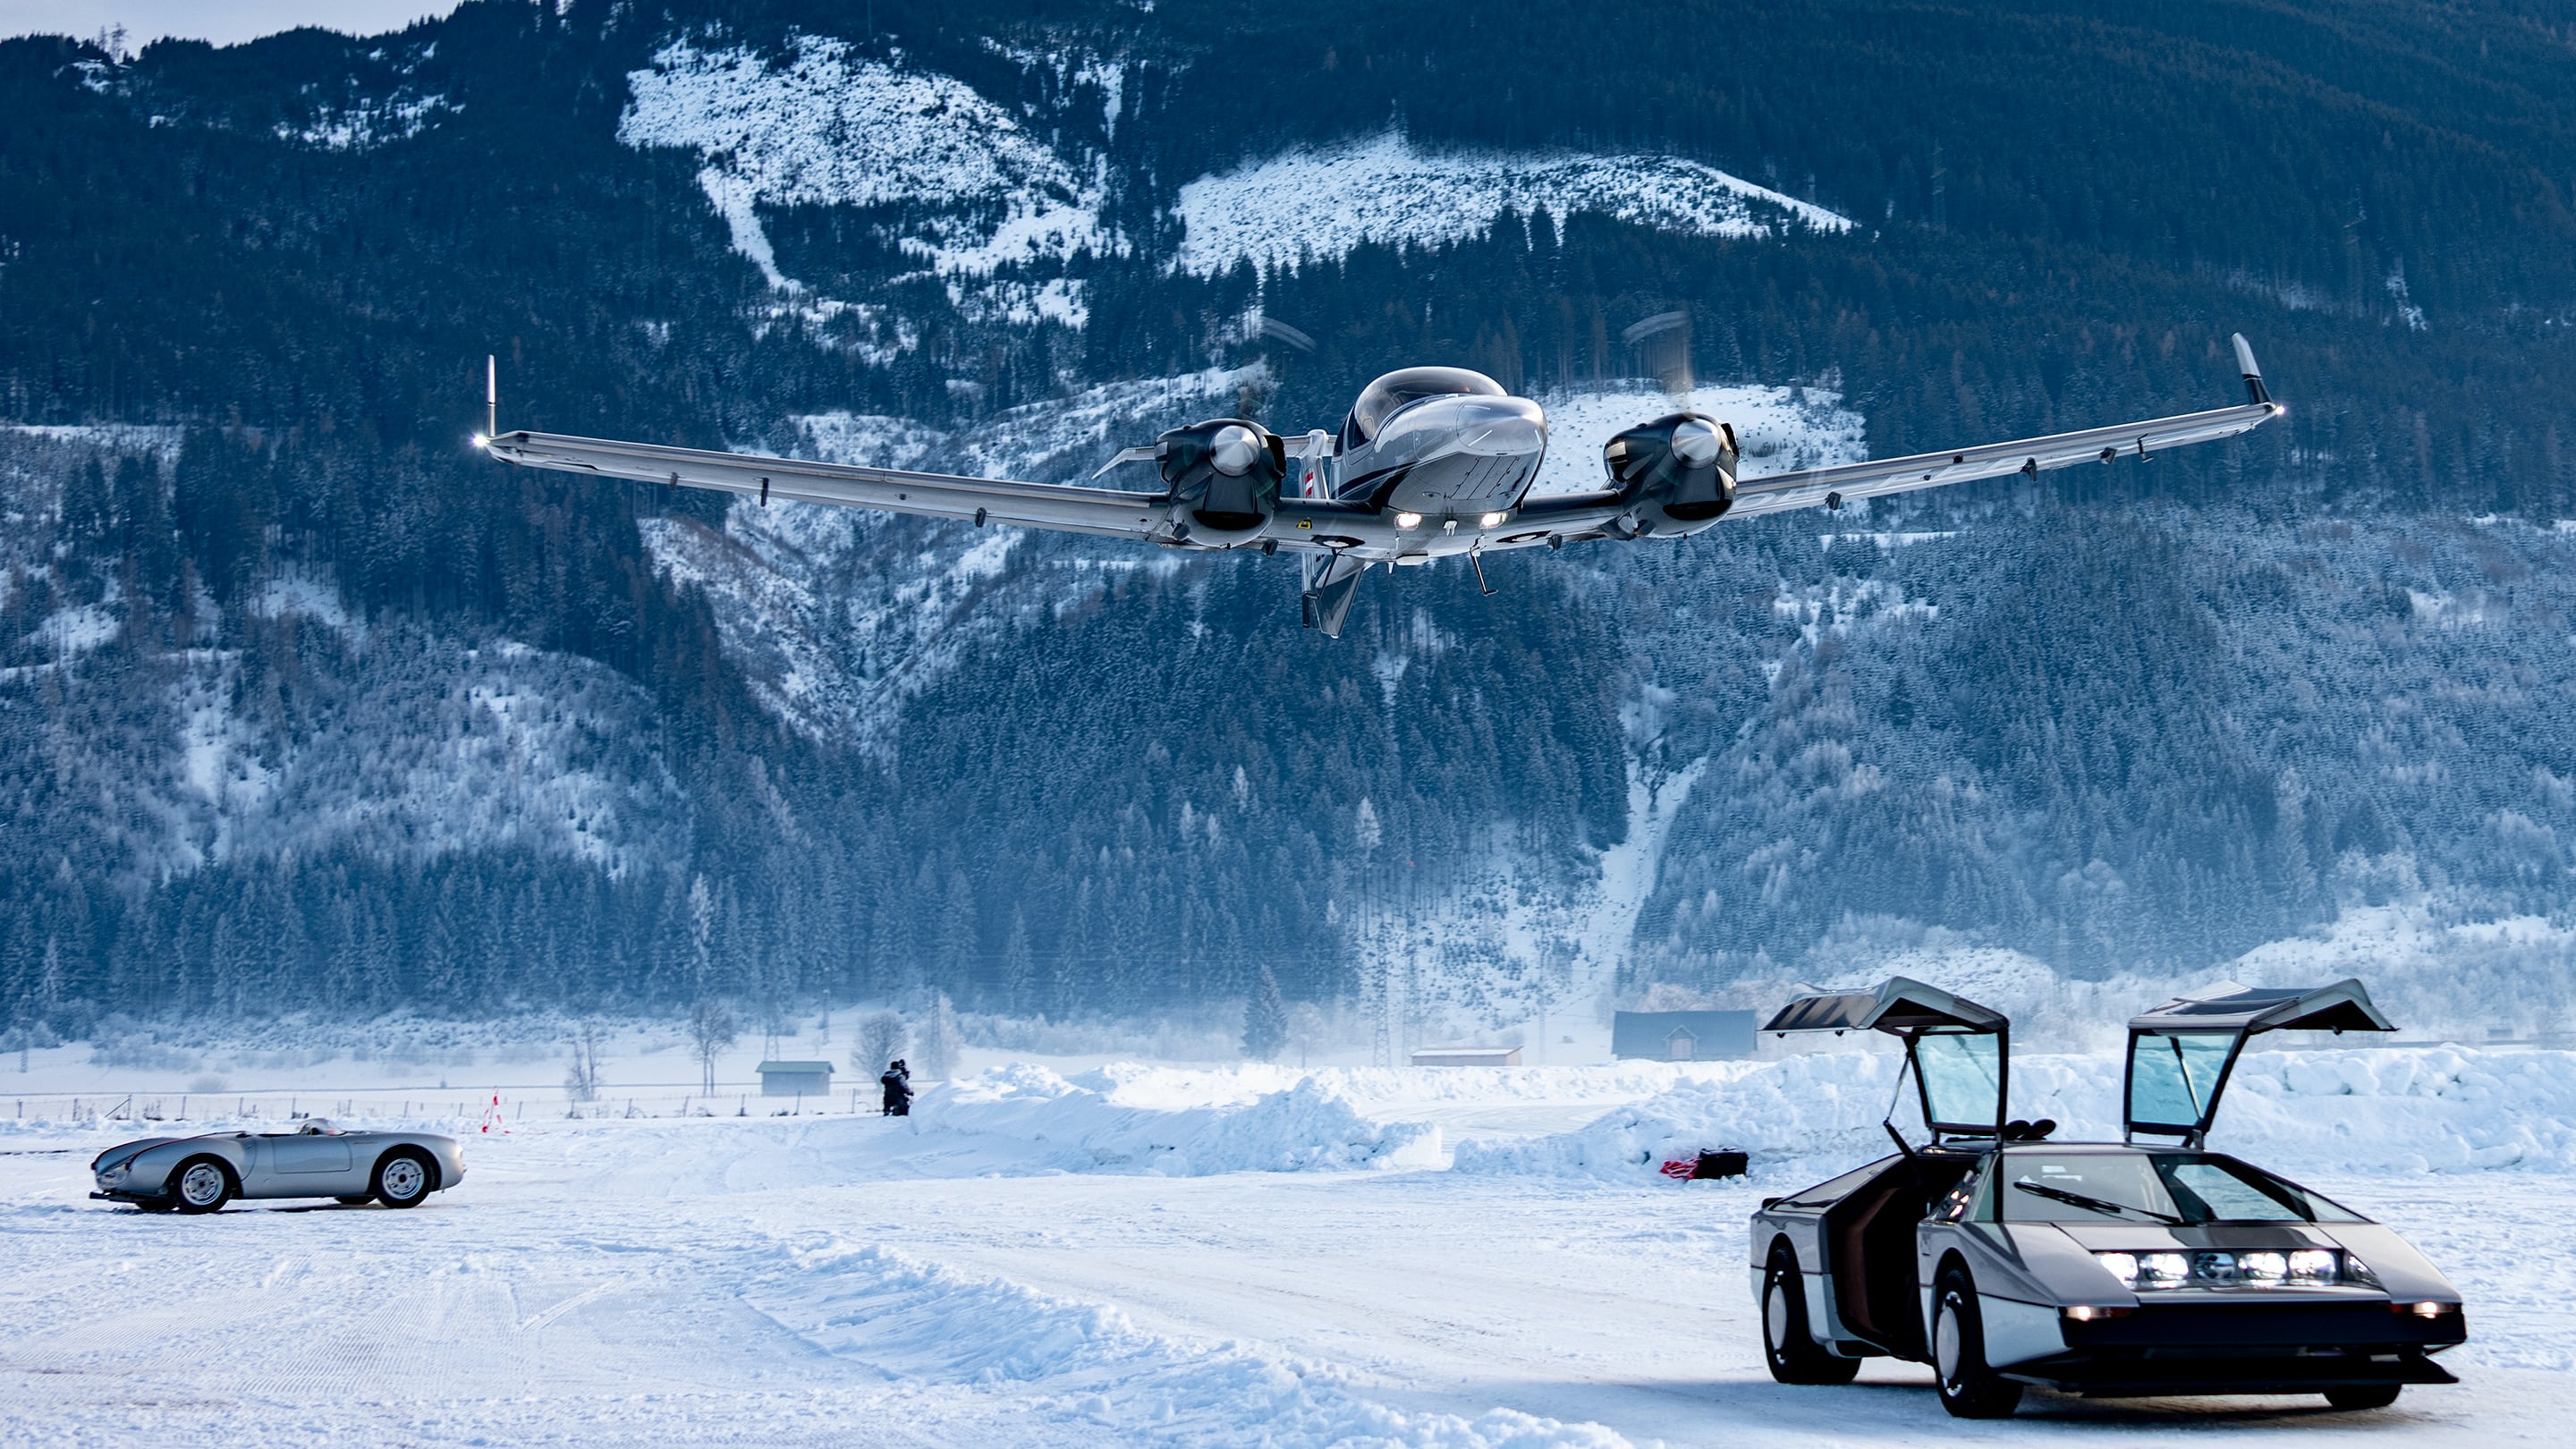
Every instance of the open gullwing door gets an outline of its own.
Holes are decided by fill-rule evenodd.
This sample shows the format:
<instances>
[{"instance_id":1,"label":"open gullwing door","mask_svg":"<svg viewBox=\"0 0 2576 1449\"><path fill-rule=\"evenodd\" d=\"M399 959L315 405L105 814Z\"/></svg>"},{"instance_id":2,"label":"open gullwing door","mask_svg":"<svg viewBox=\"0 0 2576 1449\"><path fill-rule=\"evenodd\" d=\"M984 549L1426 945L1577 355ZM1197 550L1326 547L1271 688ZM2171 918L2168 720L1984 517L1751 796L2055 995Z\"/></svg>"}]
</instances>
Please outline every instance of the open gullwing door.
<instances>
[{"instance_id":1,"label":"open gullwing door","mask_svg":"<svg viewBox=\"0 0 2576 1449\"><path fill-rule=\"evenodd\" d=\"M2250 1037L2275 1030L2394 1031L2395 1027L2371 1002L2360 980L2351 979L2313 988L2233 988L2203 997L2176 997L2130 1020L2123 1112L2126 1135L2175 1136L2193 1150L2202 1146L2232 1071Z\"/></svg>"},{"instance_id":2,"label":"open gullwing door","mask_svg":"<svg viewBox=\"0 0 2576 1449\"><path fill-rule=\"evenodd\" d=\"M1936 1143L1944 1137L1997 1138L2004 1120L2008 1077L2009 1018L1989 1008L1909 978L1894 977L1873 991L1822 993L1792 1000L1762 1029L1769 1032L1873 1030L1896 1036L1906 1044L1908 1069L1916 1085L1924 1119Z\"/></svg>"}]
</instances>

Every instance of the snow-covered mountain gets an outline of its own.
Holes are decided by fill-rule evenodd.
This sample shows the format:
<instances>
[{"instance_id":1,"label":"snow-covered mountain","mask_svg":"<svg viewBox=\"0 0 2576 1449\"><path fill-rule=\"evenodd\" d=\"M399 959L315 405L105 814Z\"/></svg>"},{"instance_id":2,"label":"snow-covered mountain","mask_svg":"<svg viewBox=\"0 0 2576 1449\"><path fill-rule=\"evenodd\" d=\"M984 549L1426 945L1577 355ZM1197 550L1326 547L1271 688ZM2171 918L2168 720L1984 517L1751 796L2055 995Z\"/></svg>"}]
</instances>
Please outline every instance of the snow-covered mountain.
<instances>
[{"instance_id":1,"label":"snow-covered mountain","mask_svg":"<svg viewBox=\"0 0 2576 1449\"><path fill-rule=\"evenodd\" d=\"M1497 1027L1657 989L1678 1000L1887 963L1964 980L2146 979L2290 960L2398 912L2425 958L2525 974L2561 941L2569 907L2568 502L2545 337L2496 338L2548 312L2549 276L2458 260L2490 236L2473 204L2450 240L2332 224L2335 263L2312 277L2304 212L2281 206L2219 237L2136 232L2079 167L2025 182L1946 120L1906 120L1894 87L1801 107L1789 138L1760 86L1863 85L1830 67L1674 72L1680 101L1596 83L1625 11L1463 83L1480 31L1425 50L1369 30L1247 76L1191 14L1112 10L884 30L790 7L758 20L491 3L373 42L306 33L231 52L169 45L132 59L31 40L0 47L17 157L92 157L86 192L28 158L0 222L5 768L19 789L0 998L37 1012L244 1000L245 941L287 941L278 989L340 1004L944 990L1022 1016L1225 998L1270 964L1295 997L1401 999L1416 1035ZM2262 338L2296 421L2246 444L2079 481L1727 527L1693 543L1498 561L1491 599L1455 569L1378 581L1338 646L1296 630L1293 567L490 472L464 452L486 350L502 356L505 423L1056 480L1179 421L1229 413L1326 428L1368 375L1423 359L1482 366L1550 409L1549 490L1590 486L1607 435L1681 404L1730 418L1756 472L2222 400L2231 327ZM2510 187L2426 139L2437 177ZM2418 1009L2478 1015L2423 971Z\"/></svg>"}]
</instances>

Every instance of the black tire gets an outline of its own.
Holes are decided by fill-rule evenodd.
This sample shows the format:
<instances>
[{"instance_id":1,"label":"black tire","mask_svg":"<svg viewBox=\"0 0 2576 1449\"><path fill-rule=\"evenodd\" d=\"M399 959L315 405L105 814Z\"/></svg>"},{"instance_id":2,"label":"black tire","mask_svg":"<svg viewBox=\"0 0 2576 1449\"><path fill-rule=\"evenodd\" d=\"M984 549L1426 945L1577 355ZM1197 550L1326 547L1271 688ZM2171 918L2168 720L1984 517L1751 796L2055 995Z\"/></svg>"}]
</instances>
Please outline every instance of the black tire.
<instances>
[{"instance_id":1,"label":"black tire","mask_svg":"<svg viewBox=\"0 0 2576 1449\"><path fill-rule=\"evenodd\" d=\"M372 1196L388 1208L405 1209L418 1206L437 1186L437 1171L430 1159L417 1149L401 1148L388 1153L379 1161L374 1174Z\"/></svg>"},{"instance_id":2,"label":"black tire","mask_svg":"<svg viewBox=\"0 0 2576 1449\"><path fill-rule=\"evenodd\" d=\"M180 1212L194 1215L218 1211L238 1194L238 1185L229 1168L218 1158L205 1156L186 1160L175 1169L169 1181L172 1205Z\"/></svg>"},{"instance_id":3,"label":"black tire","mask_svg":"<svg viewBox=\"0 0 2576 1449\"><path fill-rule=\"evenodd\" d=\"M335 1196L334 1200L338 1203L345 1206L362 1206L374 1200L370 1194L358 1194L356 1195L341 1195Z\"/></svg>"},{"instance_id":4,"label":"black tire","mask_svg":"<svg viewBox=\"0 0 2576 1449\"><path fill-rule=\"evenodd\" d=\"M1945 1409L1956 1418L1989 1419L2009 1417L2018 1405L2024 1386L1994 1374L1984 1354L1981 1317L1973 1284L1965 1269L1953 1263L1937 1279L1932 1347L1937 1386Z\"/></svg>"},{"instance_id":5,"label":"black tire","mask_svg":"<svg viewBox=\"0 0 2576 1449\"><path fill-rule=\"evenodd\" d=\"M1766 1363L1776 1382L1803 1386L1848 1384L1857 1374L1860 1360L1834 1355L1815 1342L1810 1330L1801 1276L1794 1257L1786 1248L1778 1248L1767 1265L1760 1308Z\"/></svg>"},{"instance_id":6,"label":"black tire","mask_svg":"<svg viewBox=\"0 0 2576 1449\"><path fill-rule=\"evenodd\" d=\"M2382 1409L2392 1405L2399 1397L2403 1385L2391 1384L2374 1384L2370 1385L2348 1385L2328 1389L2323 1393L2329 1405L2338 1410L2353 1411Z\"/></svg>"}]
</instances>

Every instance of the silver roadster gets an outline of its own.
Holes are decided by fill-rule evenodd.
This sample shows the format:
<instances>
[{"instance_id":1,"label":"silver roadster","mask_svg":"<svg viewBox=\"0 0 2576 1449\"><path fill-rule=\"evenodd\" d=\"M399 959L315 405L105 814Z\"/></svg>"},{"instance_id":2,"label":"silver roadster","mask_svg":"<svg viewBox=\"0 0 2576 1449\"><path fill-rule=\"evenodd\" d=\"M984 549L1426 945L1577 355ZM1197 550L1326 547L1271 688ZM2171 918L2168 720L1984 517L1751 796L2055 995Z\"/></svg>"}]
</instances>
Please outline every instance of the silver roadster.
<instances>
[{"instance_id":1,"label":"silver roadster","mask_svg":"<svg viewBox=\"0 0 2576 1449\"><path fill-rule=\"evenodd\" d=\"M375 1200L390 1208L414 1208L433 1192L454 1186L466 1173L456 1141L445 1136L419 1132L346 1131L323 1119L304 1119L292 1131L275 1133L228 1132L181 1138L155 1137L123 1143L99 1155L91 1165L96 1187L91 1198L129 1202L147 1211L214 1212L234 1199L332 1197L349 1206Z\"/></svg>"},{"instance_id":2,"label":"silver roadster","mask_svg":"<svg viewBox=\"0 0 2576 1449\"><path fill-rule=\"evenodd\" d=\"M2393 1031L2356 980L2305 990L2249 990L2166 1003L2130 1022L2123 1142L2053 1143L2054 1123L2005 1120L2009 1022L1997 1011L1900 977L1871 992L1823 994L1790 1002L1764 1030L1876 1030L1905 1042L1898 1094L1910 1075L1927 1142L1910 1142L1888 1114L1896 1153L1796 1194L1767 1200L1752 1219L1750 1267L1772 1376L1786 1384L1847 1384L1865 1357L1888 1356L1932 1365L1944 1407L1965 1419L2009 1416L2029 1384L2090 1396L2321 1393L2339 1409L2384 1408L2408 1385L2457 1382L2431 1357L2466 1340L2462 1298L2435 1268L2391 1230L2274 1174L2204 1146L2222 1092L2249 1037L2278 1029Z\"/></svg>"}]
</instances>

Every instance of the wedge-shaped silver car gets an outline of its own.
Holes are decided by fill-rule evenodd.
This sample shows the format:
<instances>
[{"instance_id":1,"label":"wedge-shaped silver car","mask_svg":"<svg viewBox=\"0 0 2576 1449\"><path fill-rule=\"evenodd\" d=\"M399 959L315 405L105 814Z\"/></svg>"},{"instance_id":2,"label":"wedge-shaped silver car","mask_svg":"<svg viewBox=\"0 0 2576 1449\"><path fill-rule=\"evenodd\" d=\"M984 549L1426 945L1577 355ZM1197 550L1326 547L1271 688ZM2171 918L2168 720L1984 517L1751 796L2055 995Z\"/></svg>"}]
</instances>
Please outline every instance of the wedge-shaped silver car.
<instances>
[{"instance_id":1,"label":"wedge-shaped silver car","mask_svg":"<svg viewBox=\"0 0 2576 1449\"><path fill-rule=\"evenodd\" d=\"M2274 1029L2392 1031L2356 980L2308 990L2258 990L2169 1002L2131 1021L2122 1143L2051 1143L2055 1123L2006 1120L2009 1023L1999 1012L1900 977L1871 992L1818 995L1791 1002L1764 1030L1880 1030L1905 1042L1906 1067L1930 1140L1911 1143L1889 1117L1896 1153L1797 1194L1767 1200L1752 1220L1750 1264L1773 1377L1790 1384L1846 1384L1866 1356L1891 1356L1932 1365L1945 1408L1963 1418L2008 1416L2029 1384L2094 1396L2321 1393L2339 1409L2383 1408L2407 1385L2457 1382L2432 1356L2466 1339L2461 1295L2391 1230L2274 1174L2203 1146L2226 1082L2248 1038Z\"/></svg>"},{"instance_id":2,"label":"wedge-shaped silver car","mask_svg":"<svg viewBox=\"0 0 2576 1449\"><path fill-rule=\"evenodd\" d=\"M322 1119L305 1119L290 1133L233 1132L181 1138L147 1138L120 1144L99 1155L91 1165L96 1187L91 1198L130 1202L149 1211L214 1212L236 1198L259 1199L332 1197L352 1206L372 1199L392 1208L410 1208L462 1180L465 1169L456 1141L445 1136L418 1132L345 1131Z\"/></svg>"}]
</instances>

